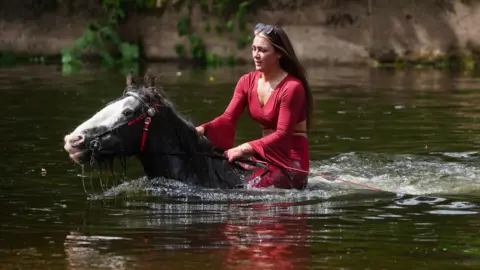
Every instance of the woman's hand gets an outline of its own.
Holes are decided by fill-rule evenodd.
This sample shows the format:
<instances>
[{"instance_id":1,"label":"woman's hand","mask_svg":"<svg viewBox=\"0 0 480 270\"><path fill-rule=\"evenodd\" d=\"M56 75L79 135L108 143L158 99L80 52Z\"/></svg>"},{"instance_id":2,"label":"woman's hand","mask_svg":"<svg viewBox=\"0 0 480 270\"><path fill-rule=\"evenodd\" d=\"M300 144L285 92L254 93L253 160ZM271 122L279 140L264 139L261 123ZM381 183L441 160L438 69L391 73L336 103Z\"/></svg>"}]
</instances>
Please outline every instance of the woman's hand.
<instances>
[{"instance_id":1,"label":"woman's hand","mask_svg":"<svg viewBox=\"0 0 480 270\"><path fill-rule=\"evenodd\" d=\"M231 162L243 156L244 154L241 148L239 147L235 147L230 149L224 152L225 156L227 156L228 160L228 162Z\"/></svg>"},{"instance_id":2,"label":"woman's hand","mask_svg":"<svg viewBox=\"0 0 480 270\"><path fill-rule=\"evenodd\" d=\"M241 145L230 149L224 152L224 155L227 156L229 162L231 162L239 158L245 156L243 155L248 154L252 152L253 150L253 148L247 143Z\"/></svg>"},{"instance_id":3,"label":"woman's hand","mask_svg":"<svg viewBox=\"0 0 480 270\"><path fill-rule=\"evenodd\" d=\"M197 134L198 132L200 135L204 135L205 131L205 130L203 126L200 126L196 127Z\"/></svg>"}]
</instances>

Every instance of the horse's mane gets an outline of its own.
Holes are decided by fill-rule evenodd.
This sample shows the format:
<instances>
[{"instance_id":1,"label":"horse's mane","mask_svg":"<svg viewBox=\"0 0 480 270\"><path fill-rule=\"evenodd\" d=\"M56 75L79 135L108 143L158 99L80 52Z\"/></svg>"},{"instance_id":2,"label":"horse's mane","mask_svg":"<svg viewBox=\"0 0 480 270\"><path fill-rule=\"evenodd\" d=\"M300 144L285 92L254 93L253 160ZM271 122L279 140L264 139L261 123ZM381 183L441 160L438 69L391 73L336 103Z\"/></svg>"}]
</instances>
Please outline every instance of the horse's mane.
<instances>
[{"instance_id":1,"label":"horse's mane","mask_svg":"<svg viewBox=\"0 0 480 270\"><path fill-rule=\"evenodd\" d=\"M160 76L155 77L149 72L147 72L144 78L144 83L142 87L137 87L136 91L139 96L149 104L157 104L161 106L168 112L170 112L169 116L176 118L183 123L188 130L190 130L201 139L201 143L202 143L207 147L211 147L210 141L203 136L198 135L192 122L186 119L186 117L176 110L175 105L168 98L165 92L163 87L154 83Z\"/></svg>"},{"instance_id":2,"label":"horse's mane","mask_svg":"<svg viewBox=\"0 0 480 270\"><path fill-rule=\"evenodd\" d=\"M156 138L155 150L166 153L166 155L159 155L155 157L161 159L161 163L165 165L164 171L167 177L183 178L182 182L189 182L191 184L214 187L231 187L238 184L238 178L242 173L238 166L230 164L220 157L222 152L220 149L215 149L206 137L197 133L194 125L183 116L176 110L174 105L167 97L162 87L155 84L157 77L153 77L149 72L145 74L143 86L136 86L132 79L127 79L127 89L124 91L135 91L146 103L151 105L155 104L159 105L159 112L154 118L150 127L152 134ZM178 161L182 164L181 171L174 172L172 169Z\"/></svg>"}]
</instances>

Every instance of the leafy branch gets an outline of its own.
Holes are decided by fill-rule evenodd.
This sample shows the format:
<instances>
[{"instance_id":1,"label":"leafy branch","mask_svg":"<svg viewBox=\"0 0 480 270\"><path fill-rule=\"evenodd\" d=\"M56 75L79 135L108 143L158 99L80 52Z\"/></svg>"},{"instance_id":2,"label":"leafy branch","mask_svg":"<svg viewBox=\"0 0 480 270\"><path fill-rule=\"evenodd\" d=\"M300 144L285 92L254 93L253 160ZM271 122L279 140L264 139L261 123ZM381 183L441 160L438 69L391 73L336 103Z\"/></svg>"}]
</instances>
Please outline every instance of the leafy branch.
<instances>
[{"instance_id":1,"label":"leafy branch","mask_svg":"<svg viewBox=\"0 0 480 270\"><path fill-rule=\"evenodd\" d=\"M120 65L124 67L134 66L138 63L140 56L139 45L123 41L118 33L118 25L121 20L125 19L126 14L125 11L130 1L124 0L102 0L102 7L107 14L105 22L92 22L85 30L82 36L77 39L73 46L62 50L62 63L63 71L67 73L73 72L84 65L84 55L89 54L99 56L102 65L110 68ZM136 0L134 5L139 6L148 4L153 1L145 0ZM116 51L121 55L117 58L110 52Z\"/></svg>"},{"instance_id":2,"label":"leafy branch","mask_svg":"<svg viewBox=\"0 0 480 270\"><path fill-rule=\"evenodd\" d=\"M220 36L225 34L237 37L237 47L241 49L251 42L253 37L247 30L246 14L250 1L226 0L202 0L198 2L201 11L206 17L213 18L204 24L203 29L204 33L209 33L213 30ZM187 36L189 51L184 44L177 43L174 48L177 54L181 57L186 57L190 56L194 61L207 66L212 66L235 65L235 57L232 55L226 57L222 57L212 52L209 52L199 33L200 27L193 27L192 22L192 10L195 6L191 3L188 7L188 15L184 16L177 24L177 33L180 37ZM188 3L184 0L183 4Z\"/></svg>"}]
</instances>

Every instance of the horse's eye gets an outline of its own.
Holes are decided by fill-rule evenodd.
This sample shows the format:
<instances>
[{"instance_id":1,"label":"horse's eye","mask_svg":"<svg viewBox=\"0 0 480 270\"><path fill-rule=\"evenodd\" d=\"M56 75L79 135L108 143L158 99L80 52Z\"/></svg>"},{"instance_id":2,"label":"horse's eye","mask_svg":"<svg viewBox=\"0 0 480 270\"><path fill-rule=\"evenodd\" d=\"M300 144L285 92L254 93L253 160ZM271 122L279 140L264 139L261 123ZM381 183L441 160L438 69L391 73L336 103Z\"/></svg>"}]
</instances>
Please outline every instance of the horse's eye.
<instances>
[{"instance_id":1,"label":"horse's eye","mask_svg":"<svg viewBox=\"0 0 480 270\"><path fill-rule=\"evenodd\" d=\"M128 117L132 115L133 113L134 112L130 109L126 109L121 113L125 116Z\"/></svg>"}]
</instances>

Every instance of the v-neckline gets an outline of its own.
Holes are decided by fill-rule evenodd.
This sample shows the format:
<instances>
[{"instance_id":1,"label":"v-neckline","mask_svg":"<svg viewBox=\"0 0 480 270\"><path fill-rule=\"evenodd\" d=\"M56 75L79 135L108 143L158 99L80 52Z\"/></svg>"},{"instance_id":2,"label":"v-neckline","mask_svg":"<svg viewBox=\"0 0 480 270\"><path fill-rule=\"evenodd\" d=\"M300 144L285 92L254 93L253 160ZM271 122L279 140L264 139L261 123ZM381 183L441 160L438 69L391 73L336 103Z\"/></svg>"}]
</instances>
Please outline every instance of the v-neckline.
<instances>
[{"instance_id":1,"label":"v-neckline","mask_svg":"<svg viewBox=\"0 0 480 270\"><path fill-rule=\"evenodd\" d=\"M258 81L260 78L261 73L259 72L255 81L255 91L256 99L262 111L269 102L275 92L278 92L278 89L277 89L285 80L289 75L288 72L286 75L275 87L270 94L266 101L265 101L262 106L262 102L260 100L258 90Z\"/></svg>"}]
</instances>

